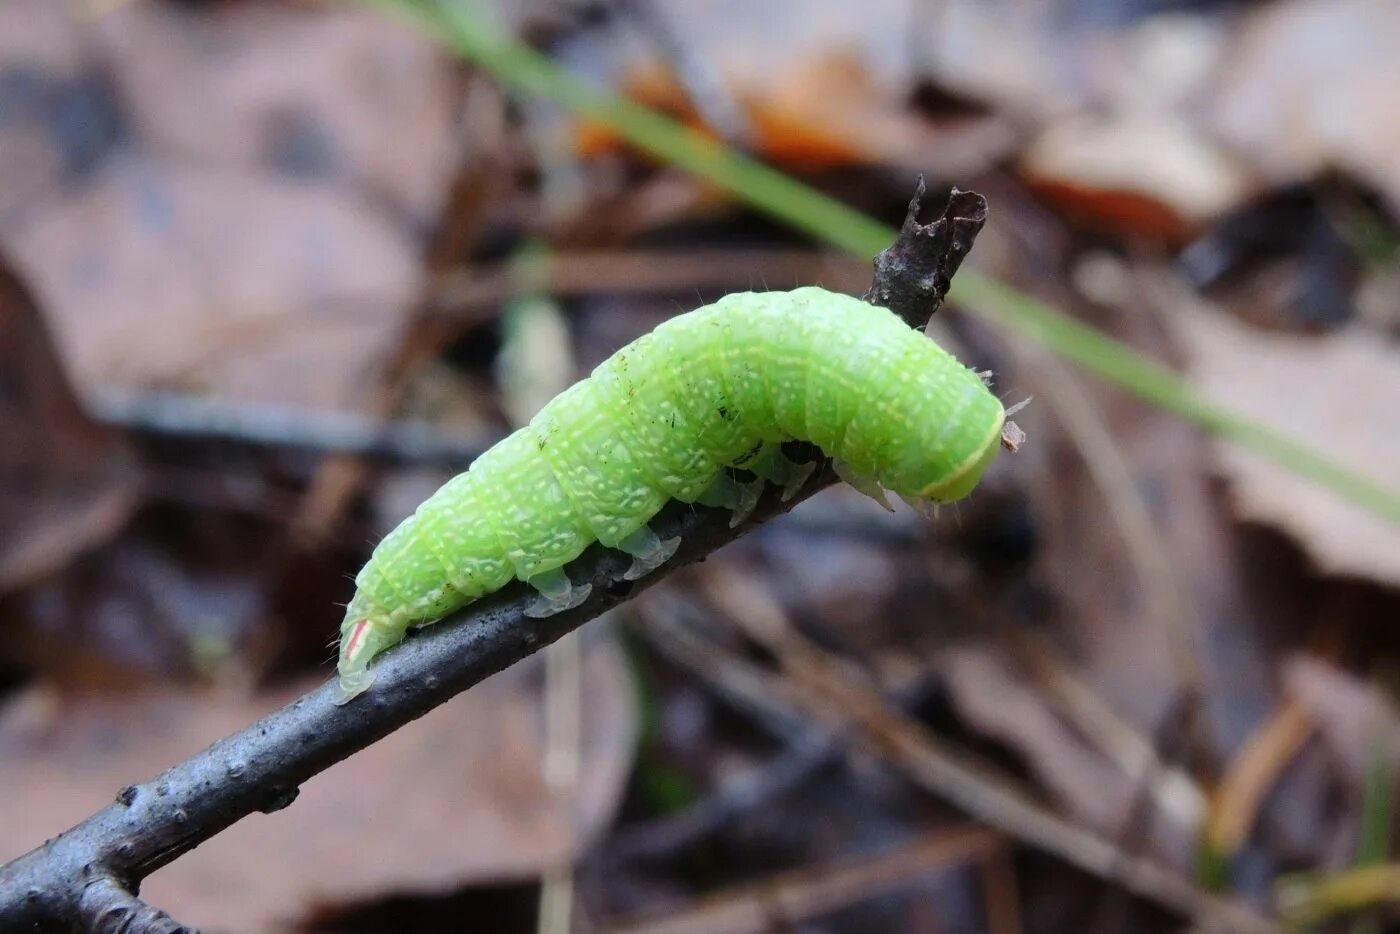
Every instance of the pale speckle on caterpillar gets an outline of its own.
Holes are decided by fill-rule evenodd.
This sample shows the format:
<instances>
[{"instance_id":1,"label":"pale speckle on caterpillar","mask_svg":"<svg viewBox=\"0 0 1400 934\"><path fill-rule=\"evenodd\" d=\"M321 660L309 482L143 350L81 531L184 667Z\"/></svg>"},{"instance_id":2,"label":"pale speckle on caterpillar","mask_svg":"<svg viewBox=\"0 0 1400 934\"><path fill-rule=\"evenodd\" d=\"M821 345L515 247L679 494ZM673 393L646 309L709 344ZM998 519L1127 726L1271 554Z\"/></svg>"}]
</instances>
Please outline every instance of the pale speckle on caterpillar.
<instances>
[{"instance_id":1,"label":"pale speckle on caterpillar","mask_svg":"<svg viewBox=\"0 0 1400 934\"><path fill-rule=\"evenodd\" d=\"M754 507L763 481L781 484L787 498L804 483L815 465L795 465L781 454L780 443L795 439L811 442L832 459L841 478L882 501L886 489L917 506L954 501L970 493L1003 443L1004 409L982 378L887 310L812 286L788 292L742 293L673 319L620 350L442 487L382 541L360 573L342 625L339 665L341 703L364 691L373 681L369 660L404 637L408 627L431 622L519 578L539 592L527 615L545 616L579 605L589 594L589 585L573 586L563 568L594 542L631 554L630 580L648 574L671 557L680 540L660 540L647 524L670 499L730 509L735 525ZM758 478L742 484L731 470L739 467Z\"/></svg>"}]
</instances>

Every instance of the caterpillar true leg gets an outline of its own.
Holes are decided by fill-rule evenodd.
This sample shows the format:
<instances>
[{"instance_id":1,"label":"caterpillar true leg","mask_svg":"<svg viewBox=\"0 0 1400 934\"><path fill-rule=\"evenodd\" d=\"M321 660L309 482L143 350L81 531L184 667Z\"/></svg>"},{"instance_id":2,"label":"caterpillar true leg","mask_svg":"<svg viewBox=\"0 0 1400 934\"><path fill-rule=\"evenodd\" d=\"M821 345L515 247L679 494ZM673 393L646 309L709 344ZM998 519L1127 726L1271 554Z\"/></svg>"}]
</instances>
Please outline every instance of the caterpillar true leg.
<instances>
[{"instance_id":1,"label":"caterpillar true leg","mask_svg":"<svg viewBox=\"0 0 1400 934\"><path fill-rule=\"evenodd\" d=\"M648 525L644 524L617 545L618 549L634 557L632 565L623 576L625 580L637 580L654 570L666 561L674 554L680 543L680 537L675 537L664 540L659 539Z\"/></svg>"},{"instance_id":2,"label":"caterpillar true leg","mask_svg":"<svg viewBox=\"0 0 1400 934\"><path fill-rule=\"evenodd\" d=\"M532 618L544 618L575 607L581 604L591 594L591 584L573 585L562 569L558 568L537 574L525 581L538 592L539 596L525 611L525 615Z\"/></svg>"},{"instance_id":3,"label":"caterpillar true leg","mask_svg":"<svg viewBox=\"0 0 1400 934\"><path fill-rule=\"evenodd\" d=\"M921 516L926 519L932 520L936 518L937 512L937 504L927 499L905 495L906 494L898 494L901 499Z\"/></svg>"},{"instance_id":4,"label":"caterpillar true leg","mask_svg":"<svg viewBox=\"0 0 1400 934\"><path fill-rule=\"evenodd\" d=\"M833 468L840 478L859 492L874 500L888 511L893 512L894 508L887 499L884 488L875 480L857 474L848 463L840 459L833 459Z\"/></svg>"},{"instance_id":5,"label":"caterpillar true leg","mask_svg":"<svg viewBox=\"0 0 1400 934\"><path fill-rule=\"evenodd\" d=\"M783 454L779 442L765 442L752 459L742 465L743 468L772 483L783 485L782 500L787 501L796 493L813 473L816 466L815 462L799 463L792 461Z\"/></svg>"},{"instance_id":6,"label":"caterpillar true leg","mask_svg":"<svg viewBox=\"0 0 1400 934\"><path fill-rule=\"evenodd\" d=\"M729 524L731 528L736 526L750 514L756 505L761 491L762 480L757 480L747 484L739 484L728 472L722 471L710 486L700 496L695 502L708 506L729 509L733 512Z\"/></svg>"}]
</instances>

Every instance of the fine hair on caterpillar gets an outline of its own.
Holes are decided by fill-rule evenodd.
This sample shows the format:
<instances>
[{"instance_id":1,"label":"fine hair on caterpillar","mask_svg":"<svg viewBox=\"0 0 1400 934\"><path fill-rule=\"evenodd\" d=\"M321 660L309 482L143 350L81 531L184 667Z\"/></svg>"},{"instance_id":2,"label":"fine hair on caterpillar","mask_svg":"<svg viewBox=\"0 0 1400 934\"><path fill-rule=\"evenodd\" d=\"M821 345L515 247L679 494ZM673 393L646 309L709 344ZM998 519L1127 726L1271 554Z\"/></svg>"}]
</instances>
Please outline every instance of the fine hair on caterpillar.
<instances>
[{"instance_id":1,"label":"fine hair on caterpillar","mask_svg":"<svg viewBox=\"0 0 1400 934\"><path fill-rule=\"evenodd\" d=\"M847 295L809 287L783 292L739 293L670 320L617 352L442 487L382 541L360 573L341 628L339 671L342 703L370 687L370 659L402 639L409 628L431 622L519 578L539 595L526 614L541 618L576 606L588 597L590 586L571 583L565 566L595 542L632 556L626 579L638 579L671 559L680 539L661 540L647 524L670 499L727 509L736 525L753 510L764 482L780 485L787 499L805 483L816 465L794 463L782 454L781 444L797 439L817 446L845 482L884 503L889 490L922 511L968 495L1005 442L1006 411L982 377L888 311ZM756 478L742 483L733 473L737 467Z\"/></svg>"}]
</instances>

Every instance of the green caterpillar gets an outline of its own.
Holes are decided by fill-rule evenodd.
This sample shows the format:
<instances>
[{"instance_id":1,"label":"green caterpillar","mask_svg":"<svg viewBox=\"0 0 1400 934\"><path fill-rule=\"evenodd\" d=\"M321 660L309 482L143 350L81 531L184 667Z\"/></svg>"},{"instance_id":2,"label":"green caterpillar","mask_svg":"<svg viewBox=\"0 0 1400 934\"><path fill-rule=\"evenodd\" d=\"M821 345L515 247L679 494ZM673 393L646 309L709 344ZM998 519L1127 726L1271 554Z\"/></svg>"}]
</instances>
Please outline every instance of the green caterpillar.
<instances>
[{"instance_id":1,"label":"green caterpillar","mask_svg":"<svg viewBox=\"0 0 1400 934\"><path fill-rule=\"evenodd\" d=\"M664 324L620 350L442 487L384 539L360 573L342 625L339 665L341 703L371 685L370 659L402 639L409 627L433 621L519 578L539 592L527 615L545 616L576 606L587 597L590 585L574 586L562 569L595 541L633 556L628 578L642 577L672 556L680 540L660 540L646 523L671 499L731 509L735 525L753 508L764 480L782 484L790 497L815 466L794 464L781 455L779 444L796 438L812 442L833 459L842 478L879 499L884 487L917 504L957 500L971 492L1000 446L1005 410L980 377L891 313L854 298L810 287L787 292L735 294ZM735 466L760 478L743 485L731 474Z\"/></svg>"}]
</instances>

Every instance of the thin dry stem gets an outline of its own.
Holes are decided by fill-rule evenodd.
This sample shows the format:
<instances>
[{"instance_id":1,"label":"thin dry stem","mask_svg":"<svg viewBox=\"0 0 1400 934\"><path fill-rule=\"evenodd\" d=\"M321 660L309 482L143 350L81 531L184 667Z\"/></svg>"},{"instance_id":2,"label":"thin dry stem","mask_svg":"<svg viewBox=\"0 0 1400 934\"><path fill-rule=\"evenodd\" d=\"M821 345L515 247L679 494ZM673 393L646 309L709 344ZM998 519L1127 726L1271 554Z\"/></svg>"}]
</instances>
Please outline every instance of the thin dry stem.
<instances>
[{"instance_id":1,"label":"thin dry stem","mask_svg":"<svg viewBox=\"0 0 1400 934\"><path fill-rule=\"evenodd\" d=\"M609 929L622 934L748 934L755 931L786 930L809 919L888 892L935 872L973 861L983 861L1003 847L999 835L982 827L967 826L931 832L908 844L872 857L849 861L833 867L808 868L718 893L668 916L619 924Z\"/></svg>"},{"instance_id":2,"label":"thin dry stem","mask_svg":"<svg viewBox=\"0 0 1400 934\"><path fill-rule=\"evenodd\" d=\"M1081 868L1209 926L1236 931L1272 931L1272 925L1243 906L1203 892L1178 873L1151 860L1124 852L1116 843L1053 814L1004 777L945 743L921 724L891 709L883 697L850 663L823 650L800 634L766 591L737 574L707 574L706 595L750 636L761 643L779 659L791 691L808 713L830 723L853 723L865 744L921 786L1016 839L1056 855Z\"/></svg>"}]
</instances>

